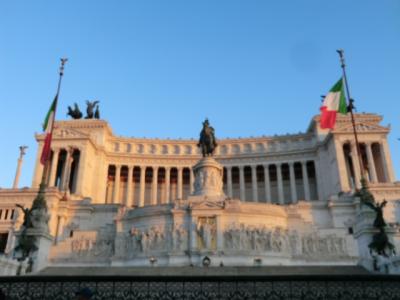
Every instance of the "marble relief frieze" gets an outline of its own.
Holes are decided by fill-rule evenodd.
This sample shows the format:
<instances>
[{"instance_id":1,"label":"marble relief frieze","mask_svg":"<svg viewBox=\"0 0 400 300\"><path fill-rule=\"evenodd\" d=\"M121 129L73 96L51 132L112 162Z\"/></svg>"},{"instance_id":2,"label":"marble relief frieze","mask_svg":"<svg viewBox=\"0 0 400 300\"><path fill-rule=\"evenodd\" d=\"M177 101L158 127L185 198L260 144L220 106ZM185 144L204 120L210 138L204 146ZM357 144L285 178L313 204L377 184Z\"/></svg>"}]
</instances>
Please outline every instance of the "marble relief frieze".
<instances>
[{"instance_id":1,"label":"marble relief frieze","mask_svg":"<svg viewBox=\"0 0 400 300\"><path fill-rule=\"evenodd\" d=\"M346 238L336 233L322 234L316 231L302 232L281 227L270 227L263 225L250 225L242 223L232 223L222 229L217 228L217 216L200 216L191 229L196 241L195 248L190 250L190 230L182 223L166 226L133 227L129 232L118 233L114 236L100 234L93 234L93 232L80 232L75 238L71 238L68 243L70 247L69 253L64 253L57 258L57 251L54 251L53 261L88 262L99 262L110 259L129 260L142 257L170 255L186 255L192 251L199 253L217 252L227 256L270 256L268 255L287 257L294 259L299 258L314 261L328 259L333 260L341 258L350 257ZM218 243L218 237L222 238L222 243ZM222 249L218 249L218 244L222 244ZM222 234L217 234L220 229Z\"/></svg>"}]
</instances>

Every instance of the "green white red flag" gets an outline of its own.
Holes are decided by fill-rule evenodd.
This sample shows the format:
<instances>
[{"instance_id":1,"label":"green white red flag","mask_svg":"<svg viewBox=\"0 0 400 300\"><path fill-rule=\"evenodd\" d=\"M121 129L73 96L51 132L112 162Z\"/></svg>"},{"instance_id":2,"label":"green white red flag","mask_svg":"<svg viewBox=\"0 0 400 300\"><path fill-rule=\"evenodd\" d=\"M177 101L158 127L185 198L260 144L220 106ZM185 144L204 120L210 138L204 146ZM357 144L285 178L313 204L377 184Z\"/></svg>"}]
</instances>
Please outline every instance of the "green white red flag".
<instances>
[{"instance_id":1,"label":"green white red flag","mask_svg":"<svg viewBox=\"0 0 400 300\"><path fill-rule=\"evenodd\" d=\"M53 126L55 118L56 107L58 98L58 95L56 95L45 118L43 125L43 129L45 134L46 134L43 148L40 161L44 166L49 159L50 159L51 151L51 146L52 136Z\"/></svg>"},{"instance_id":2,"label":"green white red flag","mask_svg":"<svg viewBox=\"0 0 400 300\"><path fill-rule=\"evenodd\" d=\"M336 82L336 83L330 90L328 94L324 99L323 103L320 109L321 113L320 124L321 129L333 129L335 125L336 121L337 113L347 114L347 105L345 97L344 89L344 85L343 78Z\"/></svg>"}]
</instances>

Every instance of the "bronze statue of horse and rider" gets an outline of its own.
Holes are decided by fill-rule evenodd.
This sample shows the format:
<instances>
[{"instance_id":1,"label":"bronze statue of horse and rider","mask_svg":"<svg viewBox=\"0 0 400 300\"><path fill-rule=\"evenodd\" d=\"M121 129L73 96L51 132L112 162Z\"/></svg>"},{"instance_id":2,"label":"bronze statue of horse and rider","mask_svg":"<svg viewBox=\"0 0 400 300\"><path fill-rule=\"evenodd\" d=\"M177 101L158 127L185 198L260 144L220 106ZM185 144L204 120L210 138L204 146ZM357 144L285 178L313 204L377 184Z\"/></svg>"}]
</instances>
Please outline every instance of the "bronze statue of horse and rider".
<instances>
[{"instance_id":1,"label":"bronze statue of horse and rider","mask_svg":"<svg viewBox=\"0 0 400 300\"><path fill-rule=\"evenodd\" d=\"M217 145L214 128L210 126L208 119L206 119L203 123L203 128L200 134L200 138L197 146L201 148L202 155L203 157L212 156L217 146Z\"/></svg>"}]
</instances>

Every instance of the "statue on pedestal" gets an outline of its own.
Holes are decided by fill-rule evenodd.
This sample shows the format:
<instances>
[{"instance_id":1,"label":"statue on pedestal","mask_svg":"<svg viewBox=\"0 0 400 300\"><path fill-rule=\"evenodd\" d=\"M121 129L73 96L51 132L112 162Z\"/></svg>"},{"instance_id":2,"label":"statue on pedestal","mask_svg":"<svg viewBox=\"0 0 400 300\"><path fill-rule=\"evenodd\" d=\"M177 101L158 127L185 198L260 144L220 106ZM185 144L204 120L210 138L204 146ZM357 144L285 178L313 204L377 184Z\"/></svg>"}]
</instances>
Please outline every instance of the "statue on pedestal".
<instances>
[{"instance_id":1,"label":"statue on pedestal","mask_svg":"<svg viewBox=\"0 0 400 300\"><path fill-rule=\"evenodd\" d=\"M214 128L210 126L208 119L206 119L203 123L203 128L200 134L200 138L198 144L198 145L201 149L203 157L212 156L216 147L217 147L217 144L215 136L215 132Z\"/></svg>"},{"instance_id":2,"label":"statue on pedestal","mask_svg":"<svg viewBox=\"0 0 400 300\"><path fill-rule=\"evenodd\" d=\"M386 223L383 216L383 208L386 206L387 202L385 199L384 201L376 203L371 203L367 202L363 203L376 212L376 216L373 225L375 228L379 229L379 233L374 234L372 241L369 245L370 249L375 251L379 255L388 256L386 250L391 251L388 253L393 253L395 248L393 244L389 241L389 237L387 235L385 231Z\"/></svg>"}]
</instances>

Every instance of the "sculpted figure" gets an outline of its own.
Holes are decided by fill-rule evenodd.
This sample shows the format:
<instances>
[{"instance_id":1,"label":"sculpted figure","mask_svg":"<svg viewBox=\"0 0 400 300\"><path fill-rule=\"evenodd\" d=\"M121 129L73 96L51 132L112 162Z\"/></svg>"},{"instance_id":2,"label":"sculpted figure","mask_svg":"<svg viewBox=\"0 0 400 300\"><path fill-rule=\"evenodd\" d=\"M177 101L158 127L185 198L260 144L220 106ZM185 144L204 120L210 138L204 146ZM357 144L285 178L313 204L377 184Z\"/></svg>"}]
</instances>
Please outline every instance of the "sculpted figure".
<instances>
[{"instance_id":1,"label":"sculpted figure","mask_svg":"<svg viewBox=\"0 0 400 300\"><path fill-rule=\"evenodd\" d=\"M210 126L208 119L206 119L203 123L203 128L200 134L200 138L198 143L198 147L200 147L202 152L203 157L210 156L212 156L216 147L217 147L217 144L215 136L215 132L214 128Z\"/></svg>"},{"instance_id":2,"label":"sculpted figure","mask_svg":"<svg viewBox=\"0 0 400 300\"><path fill-rule=\"evenodd\" d=\"M149 249L150 243L149 238L149 234L147 229L146 231L142 233L141 238L142 250L145 254Z\"/></svg>"},{"instance_id":3,"label":"sculpted figure","mask_svg":"<svg viewBox=\"0 0 400 300\"><path fill-rule=\"evenodd\" d=\"M82 113L79 108L77 103L74 103L74 109L71 108L71 106L68 106L68 111L67 115L71 116L74 119L78 119L82 118Z\"/></svg>"},{"instance_id":4,"label":"sculpted figure","mask_svg":"<svg viewBox=\"0 0 400 300\"><path fill-rule=\"evenodd\" d=\"M373 224L374 227L379 229L382 228L386 227L387 224L386 223L383 216L383 208L386 206L387 202L385 199L384 201L375 203L367 202L363 203L372 209L376 212L376 217Z\"/></svg>"},{"instance_id":5,"label":"sculpted figure","mask_svg":"<svg viewBox=\"0 0 400 300\"><path fill-rule=\"evenodd\" d=\"M197 225L197 232L202 242L203 247L206 249L211 249L212 247L212 243L214 231L214 224L211 224L212 221L206 218L202 221L200 221Z\"/></svg>"},{"instance_id":6,"label":"sculpted figure","mask_svg":"<svg viewBox=\"0 0 400 300\"><path fill-rule=\"evenodd\" d=\"M100 119L100 115L99 106L99 105L96 106L96 110L94 114L94 118L96 119Z\"/></svg>"},{"instance_id":7,"label":"sculpted figure","mask_svg":"<svg viewBox=\"0 0 400 300\"><path fill-rule=\"evenodd\" d=\"M240 248L240 229L234 224L233 223L232 232L232 244L234 249L239 250Z\"/></svg>"},{"instance_id":8,"label":"sculpted figure","mask_svg":"<svg viewBox=\"0 0 400 300\"><path fill-rule=\"evenodd\" d=\"M289 240L290 248L293 256L294 255L298 254L298 252L299 236L296 230L294 231L292 231L289 235Z\"/></svg>"},{"instance_id":9,"label":"sculpted figure","mask_svg":"<svg viewBox=\"0 0 400 300\"><path fill-rule=\"evenodd\" d=\"M179 251L185 250L186 245L187 241L186 237L187 233L182 224L179 228L176 224L173 237L173 245L174 245L173 249Z\"/></svg>"},{"instance_id":10,"label":"sculpted figure","mask_svg":"<svg viewBox=\"0 0 400 300\"><path fill-rule=\"evenodd\" d=\"M87 114L85 118L87 119L91 119L94 118L94 109L99 102L100 101L96 101L90 102L91 101L86 101L87 107Z\"/></svg>"},{"instance_id":11,"label":"sculpted figure","mask_svg":"<svg viewBox=\"0 0 400 300\"><path fill-rule=\"evenodd\" d=\"M33 227L32 218L32 213L30 209L29 208L25 208L21 205L20 204L16 204L16 207L20 208L24 214L24 220L22 226L23 226L23 230L26 229L31 228Z\"/></svg>"},{"instance_id":12,"label":"sculpted figure","mask_svg":"<svg viewBox=\"0 0 400 300\"><path fill-rule=\"evenodd\" d=\"M135 254L136 251L138 253L143 251L142 242L142 235L138 229L137 228L133 228L131 231L131 235L133 240L132 243L132 250Z\"/></svg>"}]
</instances>

